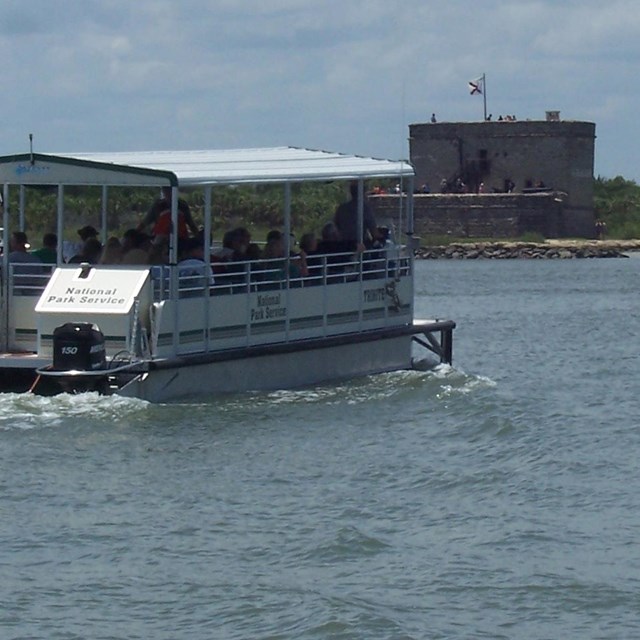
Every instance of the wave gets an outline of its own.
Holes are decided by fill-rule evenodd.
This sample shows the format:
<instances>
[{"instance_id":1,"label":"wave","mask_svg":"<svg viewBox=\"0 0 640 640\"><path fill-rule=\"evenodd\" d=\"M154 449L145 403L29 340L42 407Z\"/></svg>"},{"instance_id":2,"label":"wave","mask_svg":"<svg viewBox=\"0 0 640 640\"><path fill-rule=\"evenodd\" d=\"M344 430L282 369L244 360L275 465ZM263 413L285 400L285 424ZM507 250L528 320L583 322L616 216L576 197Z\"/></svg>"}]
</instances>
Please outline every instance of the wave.
<instances>
[{"instance_id":1,"label":"wave","mask_svg":"<svg viewBox=\"0 0 640 640\"><path fill-rule=\"evenodd\" d=\"M438 364L406 370L377 374L355 378L336 383L320 385L308 388L292 390L279 390L268 392L257 392L250 394L252 406L279 405L317 404L325 405L346 404L355 405L389 399L397 396L401 397L418 391L438 399L457 394L466 395L494 387L498 384L486 376L468 374L449 365ZM247 393L227 398L225 404L228 409L247 405Z\"/></svg>"},{"instance_id":2,"label":"wave","mask_svg":"<svg viewBox=\"0 0 640 640\"><path fill-rule=\"evenodd\" d=\"M100 421L112 422L147 410L150 405L146 401L118 396L101 396L96 392L78 394L61 394L50 397L27 394L5 393L0 395L0 430L47 428L54 428L66 423L70 419L89 419L93 422Z\"/></svg>"}]
</instances>

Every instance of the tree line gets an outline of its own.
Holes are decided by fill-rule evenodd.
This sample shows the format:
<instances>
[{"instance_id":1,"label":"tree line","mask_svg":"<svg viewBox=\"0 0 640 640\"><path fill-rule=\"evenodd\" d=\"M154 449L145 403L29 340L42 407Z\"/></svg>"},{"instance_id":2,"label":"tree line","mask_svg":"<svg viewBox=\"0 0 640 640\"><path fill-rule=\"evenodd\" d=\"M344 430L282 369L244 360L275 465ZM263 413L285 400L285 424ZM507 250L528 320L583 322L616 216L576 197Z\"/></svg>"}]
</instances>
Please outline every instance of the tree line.
<instances>
[{"instance_id":1,"label":"tree line","mask_svg":"<svg viewBox=\"0 0 640 640\"><path fill-rule=\"evenodd\" d=\"M280 185L241 186L218 187L212 188L212 226L215 237L219 237L229 228L241 225L259 231L283 227L284 187ZM291 190L291 204L292 226L298 232L319 231L324 223L331 219L338 204L347 198L347 189L344 182L293 184ZM107 234L119 236L127 229L136 227L159 194L158 188L109 187L106 203ZM76 229L88 224L100 228L102 205L102 187L65 187L64 216L65 239L77 241ZM43 233L56 232L57 187L26 187L24 196L25 228L30 238L37 242ZM180 189L180 197L187 201L197 224L204 224L205 195L202 189ZM20 192L15 188L10 191L9 209L11 230L18 229Z\"/></svg>"},{"instance_id":2,"label":"tree line","mask_svg":"<svg viewBox=\"0 0 640 640\"><path fill-rule=\"evenodd\" d=\"M284 187L276 185L219 187L212 189L212 223L214 234L219 237L229 228L242 225L258 232L283 226ZM640 186L634 181L618 176L611 179L598 176L594 181L594 208L596 217L606 223L609 237L623 239L640 238ZM323 224L331 218L337 205L347 197L346 185L342 182L302 183L292 185L291 198L292 226L299 233L310 231L319 232ZM121 235L125 230L136 226L158 195L158 189L125 187L113 187L108 190L106 211L109 235ZM65 192L65 239L77 240L76 229L89 223L99 229L102 209L102 189L98 187L66 187ZM57 189L53 187L27 187L24 193L25 226L29 237L37 242L43 233L56 231ZM201 225L204 220L204 192L200 189L180 191L180 196L188 202L196 222ZM19 201L19 190L14 188L10 193L10 207L11 229L18 229Z\"/></svg>"},{"instance_id":3,"label":"tree line","mask_svg":"<svg viewBox=\"0 0 640 640\"><path fill-rule=\"evenodd\" d=\"M632 180L627 180L620 176L610 179L598 176L594 182L594 207L596 218L605 222L607 226L607 234L609 238L630 239L640 238L640 187Z\"/></svg>"}]
</instances>

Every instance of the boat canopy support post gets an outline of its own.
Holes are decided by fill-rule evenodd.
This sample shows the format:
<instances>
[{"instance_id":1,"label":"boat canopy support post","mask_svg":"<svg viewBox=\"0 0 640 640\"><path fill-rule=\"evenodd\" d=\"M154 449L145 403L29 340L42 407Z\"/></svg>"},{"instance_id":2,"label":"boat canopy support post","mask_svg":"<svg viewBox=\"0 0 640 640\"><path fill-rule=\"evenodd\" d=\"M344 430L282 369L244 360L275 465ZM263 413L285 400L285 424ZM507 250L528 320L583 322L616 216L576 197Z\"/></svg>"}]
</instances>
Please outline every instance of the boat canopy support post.
<instances>
[{"instance_id":1,"label":"boat canopy support post","mask_svg":"<svg viewBox=\"0 0 640 640\"><path fill-rule=\"evenodd\" d=\"M1 313L0 338L3 351L8 351L8 338L9 334L8 327L8 321L9 277L9 265L8 256L10 251L9 248L9 183L3 184L3 196L2 207L3 213L2 217L3 221L3 229L2 233L4 250L2 256L2 266L1 281L2 285L1 308Z\"/></svg>"},{"instance_id":2,"label":"boat canopy support post","mask_svg":"<svg viewBox=\"0 0 640 640\"><path fill-rule=\"evenodd\" d=\"M25 185L21 183L19 191L19 230L23 232L25 231Z\"/></svg>"},{"instance_id":3,"label":"boat canopy support post","mask_svg":"<svg viewBox=\"0 0 640 640\"><path fill-rule=\"evenodd\" d=\"M169 252L170 274L170 298L173 302L173 321L172 344L174 353L177 353L179 342L179 307L177 303L179 293L178 272L177 264L178 262L178 187L174 185L171 189L171 229L169 235Z\"/></svg>"},{"instance_id":4,"label":"boat canopy support post","mask_svg":"<svg viewBox=\"0 0 640 640\"><path fill-rule=\"evenodd\" d=\"M286 308L290 309L290 284L291 270L290 266L291 258L291 251L294 247L291 247L291 197L292 193L291 186L291 182L288 181L284 183L284 230L285 236L284 241L286 261L286 280L287 284L285 293L286 299ZM290 320L287 313L285 327L286 339L289 340Z\"/></svg>"},{"instance_id":5,"label":"boat canopy support post","mask_svg":"<svg viewBox=\"0 0 640 640\"><path fill-rule=\"evenodd\" d=\"M407 227L406 236L412 237L414 233L414 204L413 200L414 182L413 176L409 176L407 179L406 211L406 221Z\"/></svg>"},{"instance_id":6,"label":"boat canopy support post","mask_svg":"<svg viewBox=\"0 0 640 640\"><path fill-rule=\"evenodd\" d=\"M437 321L430 326L426 326L420 335L411 336L414 341L438 356L441 363L452 365L453 341L453 331L456 325L453 321L448 320L446 321Z\"/></svg>"},{"instance_id":7,"label":"boat canopy support post","mask_svg":"<svg viewBox=\"0 0 640 640\"><path fill-rule=\"evenodd\" d=\"M211 242L212 222L211 217L212 213L211 209L212 201L212 189L211 185L207 185L204 190L204 255L207 260L208 269L205 269L204 272L206 283L205 287L208 294L210 293L210 284L208 276L211 263ZM207 352L211 350L210 327L210 313L209 296L206 294L204 307L205 349Z\"/></svg>"},{"instance_id":8,"label":"boat canopy support post","mask_svg":"<svg viewBox=\"0 0 640 640\"><path fill-rule=\"evenodd\" d=\"M108 186L104 184L102 188L101 207L101 240L103 245L107 244L106 243L107 237L107 215L108 193Z\"/></svg>"},{"instance_id":9,"label":"boat canopy support post","mask_svg":"<svg viewBox=\"0 0 640 640\"><path fill-rule=\"evenodd\" d=\"M60 183L58 186L57 201L57 226L56 231L58 239L57 248L57 265L63 264L64 260L63 258L64 218L64 186Z\"/></svg>"},{"instance_id":10,"label":"boat canopy support post","mask_svg":"<svg viewBox=\"0 0 640 640\"><path fill-rule=\"evenodd\" d=\"M364 182L363 178L359 178L357 184L357 244L362 243L364 236ZM362 264L362 255L359 260Z\"/></svg>"}]
</instances>

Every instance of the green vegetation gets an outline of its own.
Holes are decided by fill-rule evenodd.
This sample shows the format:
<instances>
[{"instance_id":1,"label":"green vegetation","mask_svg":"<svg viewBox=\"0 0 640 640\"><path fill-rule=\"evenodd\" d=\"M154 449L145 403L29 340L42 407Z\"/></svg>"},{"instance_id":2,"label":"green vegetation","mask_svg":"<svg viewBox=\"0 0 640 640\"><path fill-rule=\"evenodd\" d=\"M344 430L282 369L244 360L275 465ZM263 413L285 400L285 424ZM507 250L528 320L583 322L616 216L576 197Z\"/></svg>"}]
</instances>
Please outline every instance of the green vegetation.
<instances>
[{"instance_id":1,"label":"green vegetation","mask_svg":"<svg viewBox=\"0 0 640 640\"><path fill-rule=\"evenodd\" d=\"M282 186L260 186L217 187L212 190L213 234L219 239L224 231L234 226L247 226L257 240L262 240L267 230L283 226L284 190ZM307 231L319 231L324 223L331 219L337 205L347 197L347 186L343 183L306 183L292 185L291 194L292 228L298 236ZM110 235L120 235L127 229L137 225L158 195L157 188L109 188L107 202L107 224ZM101 219L102 191L100 187L76 187L65 189L65 239L77 240L76 229L89 223L99 229ZM56 231L57 189L48 188L26 188L25 193L25 216L27 233L36 243L43 233ZM204 195L202 190L184 190L179 195L188 202L197 225L203 223ZM14 188L10 193L10 208L11 228L18 228L19 190Z\"/></svg>"},{"instance_id":2,"label":"green vegetation","mask_svg":"<svg viewBox=\"0 0 640 640\"><path fill-rule=\"evenodd\" d=\"M611 238L626 239L640 238L640 188L635 181L627 180L620 176L610 179L599 177L594 181L594 205L596 217L604 221L607 226L607 236Z\"/></svg>"},{"instance_id":3,"label":"green vegetation","mask_svg":"<svg viewBox=\"0 0 640 640\"><path fill-rule=\"evenodd\" d=\"M261 240L269 229L283 225L284 191L283 186L258 186L219 187L212 190L213 229L215 238L220 238L225 230L238 225L248 226L256 240ZM619 176L612 179L596 178L594 182L594 202L596 217L607 223L608 237L623 239L640 238L640 186ZM307 231L319 232L323 224L330 219L338 203L345 199L347 192L346 183L307 183L293 185L291 194L292 228L298 236ZM120 235L128 228L136 226L158 194L157 189L121 187L108 189L107 216L109 234ZM98 187L76 187L65 189L65 239L77 240L76 229L86 224L100 226L102 189ZM25 195L26 229L31 239L37 243L43 233L56 230L56 188L26 188ZM180 192L188 202L197 223L203 223L204 197L202 190ZM457 238L447 235L423 237L423 242L432 246L457 242L491 242L493 238ZM11 228L18 228L19 189L13 188L10 193ZM531 242L544 242L542 235L529 233L515 240Z\"/></svg>"}]
</instances>

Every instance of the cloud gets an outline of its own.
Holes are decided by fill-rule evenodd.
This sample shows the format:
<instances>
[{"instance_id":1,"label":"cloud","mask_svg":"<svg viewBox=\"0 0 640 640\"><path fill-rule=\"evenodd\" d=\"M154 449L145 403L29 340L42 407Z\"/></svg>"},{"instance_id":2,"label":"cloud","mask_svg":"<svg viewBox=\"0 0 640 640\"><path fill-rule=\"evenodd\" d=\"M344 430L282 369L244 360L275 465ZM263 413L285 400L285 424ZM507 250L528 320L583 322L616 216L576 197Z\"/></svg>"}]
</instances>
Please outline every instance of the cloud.
<instances>
[{"instance_id":1,"label":"cloud","mask_svg":"<svg viewBox=\"0 0 640 640\"><path fill-rule=\"evenodd\" d=\"M486 72L488 108L494 113L515 113L520 118L542 118L546 109L560 109L564 118L594 120L607 137L598 135L600 172L638 176L640 168L619 163L634 162L627 133L635 124L638 95L629 80L638 60L640 16L631 0L510 1L490 0L479 5L462 0L428 4L420 0L329 0L313 3L303 0L181 0L98 0L67 0L54 6L42 0L15 1L0 4L0 44L5 92L0 137L7 154L23 147L28 131L37 131L37 139L50 150L244 146L292 144L389 157L405 156L409 122L424 121L434 110L444 121L482 118L482 102L469 96L466 81Z\"/></svg>"}]
</instances>

